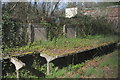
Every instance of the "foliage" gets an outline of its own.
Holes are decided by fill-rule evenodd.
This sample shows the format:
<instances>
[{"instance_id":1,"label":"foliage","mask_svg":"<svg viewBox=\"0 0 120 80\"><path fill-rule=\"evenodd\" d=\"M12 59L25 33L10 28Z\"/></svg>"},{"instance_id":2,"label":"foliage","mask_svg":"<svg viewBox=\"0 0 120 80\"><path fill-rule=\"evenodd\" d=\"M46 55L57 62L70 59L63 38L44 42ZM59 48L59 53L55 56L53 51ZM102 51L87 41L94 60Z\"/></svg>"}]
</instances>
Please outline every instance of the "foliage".
<instances>
[{"instance_id":1,"label":"foliage","mask_svg":"<svg viewBox=\"0 0 120 80\"><path fill-rule=\"evenodd\" d=\"M56 68L53 63L50 63L50 70L51 70L50 74L45 76L45 78L82 78L80 77L84 78L88 77L92 75L94 75L95 78L106 78L105 75L106 73L104 72L104 67L105 67L108 67L113 70L118 69L118 52L117 50L115 51L110 54L102 56L97 57L93 59L94 61L94 59L98 61L96 62L100 62L103 63L107 61L108 63L108 59L110 61L112 62L109 62L109 65L103 65L105 66L103 67L102 68L100 63L98 66L94 67L92 65L86 66L86 64L90 61L91 63L91 60L87 61L83 63L75 64L77 65L70 65L72 64L68 65L70 66L64 67L61 69L60 70L57 66ZM20 69L20 74L22 78L38 78L38 77L31 74L31 72L24 69L22 69L21 71ZM34 66L32 66L36 69L45 73L46 73L46 64L42 65L41 68L38 64ZM8 73L5 77L4 75L3 78L16 78L16 73L14 72L15 73L10 74L12 73ZM118 74L114 72L114 73L115 74L111 73L113 75L109 75L109 77L117 77ZM107 59L107 60L103 60L106 59ZM88 67L87 69L85 68ZM113 66L115 67L112 67Z\"/></svg>"},{"instance_id":2,"label":"foliage","mask_svg":"<svg viewBox=\"0 0 120 80\"><path fill-rule=\"evenodd\" d=\"M118 65L118 54L117 53L119 52L115 51L114 54L115 55L111 55L113 56L109 58L111 59L108 59L102 62L99 66L100 67L110 66L111 68L115 68L116 66L117 63ZM112 64L112 65L111 66L111 64Z\"/></svg>"},{"instance_id":3,"label":"foliage","mask_svg":"<svg viewBox=\"0 0 120 80\"><path fill-rule=\"evenodd\" d=\"M51 74L46 77L48 78L55 78L61 76L63 76L66 72L66 70L64 69L60 69L62 70L58 70L58 71Z\"/></svg>"},{"instance_id":4,"label":"foliage","mask_svg":"<svg viewBox=\"0 0 120 80\"><path fill-rule=\"evenodd\" d=\"M18 33L21 27L21 24L15 20L11 18L9 14L3 14L2 18L3 20L3 24L2 22L3 25L2 30L3 34L2 32L3 36L3 47L6 48L10 47L8 48L16 46L22 43L23 41L24 43L24 38L21 37L23 36L18 34L20 33Z\"/></svg>"},{"instance_id":5,"label":"foliage","mask_svg":"<svg viewBox=\"0 0 120 80\"><path fill-rule=\"evenodd\" d=\"M72 77L75 78L80 78L80 74L76 74Z\"/></svg>"},{"instance_id":6,"label":"foliage","mask_svg":"<svg viewBox=\"0 0 120 80\"><path fill-rule=\"evenodd\" d=\"M60 24L58 23L52 23L51 26L47 26L46 32L47 30L47 36L48 40L53 41L51 40L56 40L57 38L62 37L62 28Z\"/></svg>"},{"instance_id":7,"label":"foliage","mask_svg":"<svg viewBox=\"0 0 120 80\"><path fill-rule=\"evenodd\" d=\"M96 73L94 73L98 76L96 77L103 78L104 77L104 73L103 69L99 68L100 69L96 69Z\"/></svg>"},{"instance_id":8,"label":"foliage","mask_svg":"<svg viewBox=\"0 0 120 80\"><path fill-rule=\"evenodd\" d=\"M26 31L26 26L23 26L22 35L18 35L22 26L20 25L23 25L19 23L30 23L28 22L35 23L39 23L44 26L46 26L47 38L52 41L52 40L56 42L57 38L61 38L64 37L63 34L63 25L66 25L66 27L75 27L75 29L77 32L77 37L84 37L88 35L105 34L103 35L110 34L114 34L114 29L111 27L113 27L104 17L100 17L94 18L90 16L87 16L82 14L78 15L73 18L67 19L62 17L59 22L56 23L57 18L58 20L57 16L53 17L55 16L47 16L50 14L51 15L56 11L54 10L58 8L59 2L54 3L54 5L55 6L56 6L50 13L49 10L52 6L51 5L50 7L51 3L42 3L43 5L40 5L39 9L36 7L38 6L35 2L33 6L31 3L8 3L4 5L3 6L3 13L2 17L4 22L3 25L3 43L4 47L15 47L16 45L20 46L26 43L27 43L26 35L27 29ZM44 5L46 5L46 8L44 8L43 4ZM11 8L12 6L13 8L13 9ZM15 4L15 8L14 6ZM52 18L54 17L54 19ZM41 9L42 8L44 9Z\"/></svg>"},{"instance_id":9,"label":"foliage","mask_svg":"<svg viewBox=\"0 0 120 80\"><path fill-rule=\"evenodd\" d=\"M41 25L46 26L51 26L51 24L43 20L43 21L40 22Z\"/></svg>"},{"instance_id":10,"label":"foliage","mask_svg":"<svg viewBox=\"0 0 120 80\"><path fill-rule=\"evenodd\" d=\"M96 73L96 69L93 67L89 67L85 73L83 74L86 76L88 76Z\"/></svg>"},{"instance_id":11,"label":"foliage","mask_svg":"<svg viewBox=\"0 0 120 80\"><path fill-rule=\"evenodd\" d=\"M77 64L73 66L72 64L71 69L76 70L74 69L79 69L79 68L84 66L84 63L80 63L82 64Z\"/></svg>"},{"instance_id":12,"label":"foliage","mask_svg":"<svg viewBox=\"0 0 120 80\"><path fill-rule=\"evenodd\" d=\"M108 23L108 21L103 17L99 17L93 18L90 16L80 15L82 16L77 16L73 18L69 19L64 19L66 18L61 19L60 23L54 23L56 22L50 23L48 20L48 23L46 18L45 22L43 19L42 21L38 20L38 23L39 21L41 25L47 26L47 35L49 40L48 41L44 41L34 42L33 44L20 47L21 44L24 44L25 40L23 35L25 35L26 31L23 32L22 35L19 35L19 31L21 28L21 22L28 22L30 21L31 23L33 19L37 19L35 18L38 16L34 17L37 13L35 11L35 14L28 14L34 12L35 8L32 7L30 2L30 4L27 4L26 9L25 9L25 5L21 5L23 6L22 8L18 7L22 10L16 9L12 10L17 10L13 13L18 15L19 16L15 16L11 14L13 14L12 11L8 11L8 12L5 11L2 16L3 22L3 41L4 49L5 47L4 53L19 51L35 51L43 49L72 49L80 47L85 47L89 46L98 45L105 43L117 41L118 40L116 36L108 36L109 33L110 34L114 34L114 29L112 28L112 24ZM50 66L51 70L51 74L46 77L56 77L63 76L65 73L70 71L71 70L73 71L79 68L84 66L84 63L72 66L70 66L67 68L59 69L58 71L58 67L55 67L51 62ZM67 26L71 26L76 28L77 32L77 38L72 38L70 39L63 37L62 27L65 23ZM109 65L112 64L112 68L117 67L113 65L115 65L119 62L115 61L117 60L117 58L113 58L109 60L107 60L101 64L100 63L100 67L104 67ZM90 67L85 73L86 76L93 74L94 74L97 72L99 73L97 74L101 74L104 72L102 71L95 71L97 70L93 67ZM23 77L29 77L36 78L36 76L31 76L30 72L25 70L24 69L21 73ZM44 66L40 66L36 65L37 67L33 66L37 69L45 73L46 73L46 64L42 65ZM14 78L15 73L11 74L13 75L9 74L8 73L7 77L12 78ZM79 76L78 74L73 77L79 77L80 75ZM22 12L19 15L16 13L20 13L18 12ZM5 10L9 10L11 8L9 8ZM25 16L25 19L23 21L24 16ZM47 15L44 15L44 19L45 17ZM100 35L96 35L96 34L100 34ZM33 22L35 21L36 23L36 20L33 21ZM9 6L10 5L6 6L9 7ZM26 11L24 12L24 9ZM39 16L38 14L39 18L41 15ZM104 35L101 35L102 33ZM101 76L103 76L103 75L99 75ZM35 4L34 7L36 6ZM47 12L46 14L48 15ZM93 35L95 36L90 36ZM22 14L26 14L24 15ZM105 36L106 34L107 36ZM31 7L33 8L30 8ZM30 9L27 9L28 8ZM53 10L54 12L54 9ZM29 16L31 17L28 17ZM24 28L25 30L25 27Z\"/></svg>"},{"instance_id":13,"label":"foliage","mask_svg":"<svg viewBox=\"0 0 120 80\"><path fill-rule=\"evenodd\" d=\"M77 31L77 37L89 35L102 34L106 35L107 34L113 34L115 31L112 24L107 21L104 17L98 17L94 18L90 16L87 16L82 14L80 15L70 19L63 19L65 18L61 19L61 23L64 24L66 24L66 28L67 27L71 26L69 27L75 27L75 28Z\"/></svg>"},{"instance_id":14,"label":"foliage","mask_svg":"<svg viewBox=\"0 0 120 80\"><path fill-rule=\"evenodd\" d=\"M94 59L97 59L97 62L100 62L98 66L94 67L93 66L89 66L89 68L88 69L84 71L84 76L90 77L88 76L93 75L97 78L105 78L106 72L107 71L108 72L110 71L104 68L109 68L111 72L112 71L114 73L109 74L109 77L116 77L117 75L118 74L114 71L117 71L118 67L118 50L115 50L115 51L110 54L109 54L102 56L97 57ZM108 76L107 77L108 79Z\"/></svg>"},{"instance_id":15,"label":"foliage","mask_svg":"<svg viewBox=\"0 0 120 80\"><path fill-rule=\"evenodd\" d=\"M84 63L80 63L80 64L73 65L71 64L67 67L61 68L63 69L58 69L56 72L55 67L52 69L51 70L52 73L46 76L48 78L54 78L62 76L66 76L64 74L69 72L73 72L78 69L83 67L84 65ZM80 76L81 75L77 74L72 77L76 78L80 78Z\"/></svg>"},{"instance_id":16,"label":"foliage","mask_svg":"<svg viewBox=\"0 0 120 80\"><path fill-rule=\"evenodd\" d=\"M96 5L100 8L105 8L106 7L119 5L119 2L98 2L98 5Z\"/></svg>"},{"instance_id":17,"label":"foliage","mask_svg":"<svg viewBox=\"0 0 120 80\"><path fill-rule=\"evenodd\" d=\"M4 3L1 5L3 5L2 9L3 29L3 44L4 48L10 47L8 48L15 47L16 45L19 46L20 46L27 43L27 31L26 26L21 26L24 25L26 23L40 23L41 25L48 26L48 28L47 28L48 30L50 25L51 27L50 21L47 19L49 19L48 15L52 16L56 10L59 4L59 0L58 2L51 2L47 3L43 2L42 4L36 4L38 3L36 2L35 1L33 5L32 2L22 3L16 3L18 2L12 3ZM49 34L49 32L50 32L50 34L50 35L47 36L53 36L53 32L51 31L50 30L48 33ZM56 27L54 26L52 29L53 29ZM54 8L52 7L55 6ZM54 35L56 34L55 32ZM37 6L39 5L39 7ZM50 9L52 10L49 10ZM23 24L20 24L21 23Z\"/></svg>"}]
</instances>

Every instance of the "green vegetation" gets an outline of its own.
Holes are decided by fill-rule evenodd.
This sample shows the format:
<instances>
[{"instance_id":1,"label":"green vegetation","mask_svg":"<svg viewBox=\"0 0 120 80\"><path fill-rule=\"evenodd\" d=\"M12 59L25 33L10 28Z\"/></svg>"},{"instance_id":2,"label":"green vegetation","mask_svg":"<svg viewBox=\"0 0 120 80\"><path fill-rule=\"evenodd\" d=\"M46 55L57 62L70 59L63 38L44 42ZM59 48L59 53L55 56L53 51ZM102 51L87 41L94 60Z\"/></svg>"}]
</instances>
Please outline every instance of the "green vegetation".
<instances>
[{"instance_id":1,"label":"green vegetation","mask_svg":"<svg viewBox=\"0 0 120 80\"><path fill-rule=\"evenodd\" d=\"M111 23L106 20L105 17L99 17L101 16L93 18L92 16L89 16L81 14L82 15L79 15L73 18L69 19L63 19L65 18L61 19L61 24L66 24L67 26L74 27L76 28L77 36L78 37L84 36L83 37L87 35L92 35L99 34L97 35L105 34L103 35L114 34L115 32L115 30L113 26L112 21Z\"/></svg>"},{"instance_id":2,"label":"green vegetation","mask_svg":"<svg viewBox=\"0 0 120 80\"><path fill-rule=\"evenodd\" d=\"M56 72L53 73L49 75L47 75L47 77L54 78L69 78L67 77L72 78L90 78L88 77L94 78L92 77L97 78L117 78L118 76L118 71L117 73L118 67L118 52L117 50L109 54L103 56L97 57L92 60L88 60L84 62L86 63L83 63L75 65L69 65L69 66L62 69L60 69ZM103 64L106 63L109 65L104 65L104 67L101 67L102 63ZM109 70L106 70L106 66L108 69ZM110 62L108 64L108 61L112 61ZM96 63L96 67L94 66ZM106 75L107 74L109 75Z\"/></svg>"},{"instance_id":3,"label":"green vegetation","mask_svg":"<svg viewBox=\"0 0 120 80\"><path fill-rule=\"evenodd\" d=\"M10 13L6 11L10 9L9 8L10 4L6 4L8 5L7 7L3 6L3 16L2 14L3 24L2 22L3 26L3 48L15 48L17 46L21 46L25 45L29 43L29 36L27 32L30 32L27 29L28 26L29 28L31 27L25 24L25 23L29 24L30 23L33 27L36 25L32 25L33 23L37 23L41 26L47 27L46 28L47 39L54 42L55 41L56 43L56 39L58 39L64 36L63 29L63 25L66 25L66 27L71 27L75 28L77 38L81 37L85 37L89 35L106 35L111 34L112 36L115 32L116 35L117 33L115 29L113 24L107 20L106 19L105 17L97 17L93 18L92 16L87 16L82 14L82 13L73 18L69 19L63 17L59 17L58 23L56 23L56 19L57 21L58 17L50 18L49 17L45 18L44 14L43 20L36 20L39 15L39 19L43 17L41 15L31 14L31 17L29 14L29 18L30 17L27 21L25 17L28 16L28 13L23 17L21 11L22 12L26 13L23 11L25 7L22 6L28 6L23 3L19 3L18 7L20 7L24 8L19 10L20 12L17 12L18 16L22 16L21 17L13 18L12 15L15 16L12 14L16 14L16 10L18 10L18 9L14 9L12 13L11 11ZM26 12L33 13L33 12L30 11L32 10L26 9L25 8ZM34 39L32 38L33 41L30 41L30 43L34 42ZM32 6L31 6L31 8L33 7L33 11L35 7ZM25 20L23 19L24 17L25 19ZM13 2L12 4L14 4ZM33 15L35 16L32 16Z\"/></svg>"},{"instance_id":4,"label":"green vegetation","mask_svg":"<svg viewBox=\"0 0 120 80\"><path fill-rule=\"evenodd\" d=\"M96 69L96 77L103 78L104 76L104 72L102 68L98 69Z\"/></svg>"},{"instance_id":5,"label":"green vegetation","mask_svg":"<svg viewBox=\"0 0 120 80\"><path fill-rule=\"evenodd\" d=\"M89 67L86 71L84 75L87 76L91 75L92 74L96 74L96 70L92 67Z\"/></svg>"},{"instance_id":6,"label":"green vegetation","mask_svg":"<svg viewBox=\"0 0 120 80\"><path fill-rule=\"evenodd\" d=\"M58 71L53 73L52 74L47 76L46 78L55 78L61 76L63 76L67 71L64 69L62 69Z\"/></svg>"},{"instance_id":7,"label":"green vegetation","mask_svg":"<svg viewBox=\"0 0 120 80\"><path fill-rule=\"evenodd\" d=\"M63 12L61 11L64 9L59 9L59 2L55 3L50 2L50 3L44 3L37 4L37 2L34 2L34 4L30 2L31 3L10 3L2 4L2 15L2 40L3 58L10 55L11 56L34 53L39 52L44 53L48 55L53 56L63 55L70 54L77 51L89 49L94 48L105 45L111 43L117 42L119 40L118 37L118 33L115 28L113 23L108 21L105 17L95 17L84 15L83 15L82 11L78 7L79 14L72 18L67 19L69 18L60 17L59 15L63 16ZM63 78L70 77L76 78L83 77L81 78L92 77L110 77L108 76L115 77L117 75L114 70L117 68L118 60L117 55L118 57L117 51L113 53L111 54L113 55L108 55L101 57L97 57L98 61L100 61L98 65L96 65L97 64L96 62L92 61L95 63L95 66L94 66L90 64L91 66L85 65L90 63L87 61L84 63L79 64L75 65L70 65L67 67L62 68L64 69L58 69L60 68L54 66L51 62L50 67L51 71L49 75L45 76L47 78L59 78L65 77ZM32 29L36 26L32 24L35 23L41 25L39 26L44 26L46 29L47 41L40 41L34 42L35 39L32 37L35 37L34 32L36 30ZM66 38L67 36L62 34L64 34L63 29L63 24L67 27L73 27L75 31L76 38ZM21 77L30 78L38 78L38 76L34 76L30 71L23 69L20 71ZM46 64L42 65L43 66L36 64L38 63L34 61L33 65L31 66L33 67L39 71L41 71L46 74ZM115 5L119 3L97 3L99 4L95 6L101 7L101 8L106 6ZM16 78L16 74L15 72L13 73L7 73L7 75L2 77L9 78ZM31 33L32 32L34 34L29 34L29 32ZM68 7L72 4L68 4L70 5L65 7ZM6 67L2 68L5 70ZM113 72L114 73L109 73L109 72ZM109 11L108 14L110 14ZM105 74L108 73L110 74Z\"/></svg>"},{"instance_id":8,"label":"green vegetation","mask_svg":"<svg viewBox=\"0 0 120 80\"><path fill-rule=\"evenodd\" d=\"M46 78L55 78L65 76L65 73L69 73L67 72L71 73L84 66L84 63L80 63L82 64L70 65L67 67L65 67L56 71L56 70L53 69L52 73L46 76ZM72 76L75 78L77 78L81 75L77 74Z\"/></svg>"},{"instance_id":9,"label":"green vegetation","mask_svg":"<svg viewBox=\"0 0 120 80\"><path fill-rule=\"evenodd\" d=\"M50 74L45 76L45 78L117 78L118 76L118 52L117 50L109 54L103 56L97 57L93 58L95 59L85 61L84 63L76 64L77 65L72 65L72 64L67 67L62 67L64 68L60 69L57 67L55 67L53 63L50 63ZM41 78L39 77L38 77L30 73L31 72L24 69L22 69L21 71L20 69L20 74L22 78ZM33 67L34 67L38 70L44 72L46 74L46 64L44 65L35 67L37 66L34 65ZM16 73L14 72L15 73L10 74L12 73L8 73L5 77L4 75L3 78L16 78ZM112 61L110 62L107 61Z\"/></svg>"},{"instance_id":10,"label":"green vegetation","mask_svg":"<svg viewBox=\"0 0 120 80\"><path fill-rule=\"evenodd\" d=\"M102 67L109 66L110 63L111 64L113 65L110 65L111 68L115 68L117 66L114 64L118 64L118 57L115 57L119 55L115 54L112 59L112 56L111 59L106 60L102 62L99 66Z\"/></svg>"},{"instance_id":11,"label":"green vegetation","mask_svg":"<svg viewBox=\"0 0 120 80\"><path fill-rule=\"evenodd\" d=\"M58 52L53 52L52 49L57 50L55 51L59 50L63 51L58 55L63 54L65 54L75 52L77 50L81 50L79 49L84 48L86 49L87 47L90 48L99 46L114 42L118 41L118 37L116 36L106 36L100 35L90 36L90 35L85 37L79 38L69 38L71 39L67 38L60 38L56 40L51 41L47 40L49 41L41 41L35 42L31 45L27 44L29 45L21 47L16 46L16 48L9 48L4 50L3 52L6 53L11 53L9 52L17 54L21 53L23 54L27 54L37 51L44 51L42 52L47 54L48 54L48 55L52 53L53 55L51 56L55 56L55 54L53 54ZM68 52L64 53L64 49L65 50L68 49L70 50ZM16 52L18 53L15 53Z\"/></svg>"},{"instance_id":12,"label":"green vegetation","mask_svg":"<svg viewBox=\"0 0 120 80\"><path fill-rule=\"evenodd\" d=\"M119 2L98 2L98 5L96 5L100 8L104 8L112 6L116 6L119 5Z\"/></svg>"},{"instance_id":13,"label":"green vegetation","mask_svg":"<svg viewBox=\"0 0 120 80\"><path fill-rule=\"evenodd\" d=\"M113 52L112 53L101 57L97 57L97 59L101 62L95 67L90 67L86 70L83 72L85 72L84 75L87 76L94 75L94 77L102 78L106 77L109 78L114 77L112 78L117 78L118 76L118 71L117 73L118 67L118 51L117 50Z\"/></svg>"}]
</instances>

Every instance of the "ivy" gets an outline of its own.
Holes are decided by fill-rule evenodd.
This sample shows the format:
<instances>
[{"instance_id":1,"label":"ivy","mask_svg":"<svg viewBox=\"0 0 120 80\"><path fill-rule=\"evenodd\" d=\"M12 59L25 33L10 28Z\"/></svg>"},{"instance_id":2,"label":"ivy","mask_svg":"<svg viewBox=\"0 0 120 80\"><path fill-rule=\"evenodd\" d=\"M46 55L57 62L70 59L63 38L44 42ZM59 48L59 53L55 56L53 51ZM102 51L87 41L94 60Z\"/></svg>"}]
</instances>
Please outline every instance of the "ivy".
<instances>
[{"instance_id":1,"label":"ivy","mask_svg":"<svg viewBox=\"0 0 120 80\"><path fill-rule=\"evenodd\" d=\"M9 15L5 13L4 15L3 13L2 20L3 20L2 25L3 26L2 29L3 34L2 32L3 38L3 47L6 48L13 47L17 45L18 43L19 45L19 39L20 35L18 35L18 32L20 28L20 23L15 21L15 20L10 17L10 15Z\"/></svg>"}]
</instances>

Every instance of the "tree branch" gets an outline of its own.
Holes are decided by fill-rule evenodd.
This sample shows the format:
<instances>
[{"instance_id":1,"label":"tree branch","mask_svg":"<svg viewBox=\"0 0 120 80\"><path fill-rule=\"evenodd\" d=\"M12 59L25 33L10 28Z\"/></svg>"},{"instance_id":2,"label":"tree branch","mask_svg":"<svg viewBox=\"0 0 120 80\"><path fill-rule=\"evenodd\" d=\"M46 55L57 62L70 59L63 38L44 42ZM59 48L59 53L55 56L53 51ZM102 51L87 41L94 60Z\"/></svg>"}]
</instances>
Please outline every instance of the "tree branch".
<instances>
[{"instance_id":1,"label":"tree branch","mask_svg":"<svg viewBox=\"0 0 120 80\"><path fill-rule=\"evenodd\" d=\"M13 10L16 6L18 2L17 1L15 5L13 5L13 6L9 11Z\"/></svg>"},{"instance_id":2,"label":"tree branch","mask_svg":"<svg viewBox=\"0 0 120 80\"><path fill-rule=\"evenodd\" d=\"M60 0L56 3L56 4L50 15L51 16L52 16L56 8L57 8L60 1Z\"/></svg>"}]
</instances>

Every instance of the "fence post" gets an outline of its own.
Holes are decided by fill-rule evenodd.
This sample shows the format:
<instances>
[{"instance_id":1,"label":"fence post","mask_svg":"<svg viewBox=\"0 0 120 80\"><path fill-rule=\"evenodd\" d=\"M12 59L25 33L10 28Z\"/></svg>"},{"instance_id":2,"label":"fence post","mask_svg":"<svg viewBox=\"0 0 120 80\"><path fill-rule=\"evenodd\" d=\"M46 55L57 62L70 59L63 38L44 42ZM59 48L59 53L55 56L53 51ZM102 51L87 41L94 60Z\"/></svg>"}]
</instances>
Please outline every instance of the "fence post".
<instances>
[{"instance_id":1,"label":"fence post","mask_svg":"<svg viewBox=\"0 0 120 80\"><path fill-rule=\"evenodd\" d=\"M28 40L30 44L31 42L31 23L28 23Z\"/></svg>"},{"instance_id":2,"label":"fence post","mask_svg":"<svg viewBox=\"0 0 120 80\"><path fill-rule=\"evenodd\" d=\"M66 25L63 25L63 34L65 38L66 35Z\"/></svg>"},{"instance_id":3,"label":"fence post","mask_svg":"<svg viewBox=\"0 0 120 80\"><path fill-rule=\"evenodd\" d=\"M30 44L33 43L34 39L34 31L33 27L31 23L28 23L28 41Z\"/></svg>"},{"instance_id":4,"label":"fence post","mask_svg":"<svg viewBox=\"0 0 120 80\"><path fill-rule=\"evenodd\" d=\"M75 38L77 38L77 27L75 27Z\"/></svg>"}]
</instances>

